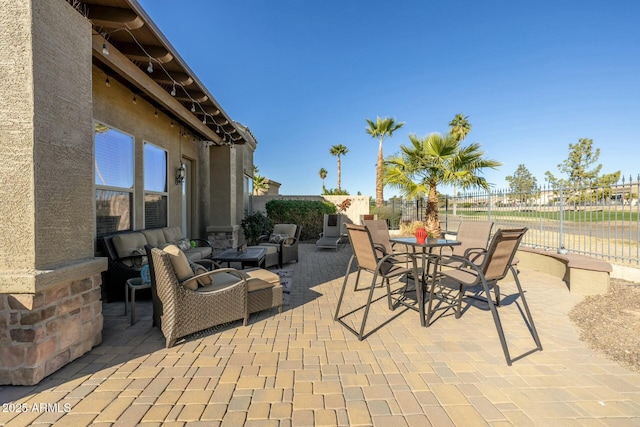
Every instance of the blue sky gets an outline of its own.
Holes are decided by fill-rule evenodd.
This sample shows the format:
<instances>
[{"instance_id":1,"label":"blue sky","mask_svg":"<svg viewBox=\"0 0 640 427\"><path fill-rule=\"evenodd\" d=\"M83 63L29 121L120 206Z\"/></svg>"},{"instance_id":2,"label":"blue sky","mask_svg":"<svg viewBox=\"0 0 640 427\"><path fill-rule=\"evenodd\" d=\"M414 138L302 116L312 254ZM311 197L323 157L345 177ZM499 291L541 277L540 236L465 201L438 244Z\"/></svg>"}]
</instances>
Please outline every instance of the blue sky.
<instances>
[{"instance_id":1,"label":"blue sky","mask_svg":"<svg viewBox=\"0 0 640 427\"><path fill-rule=\"evenodd\" d=\"M259 141L254 160L262 175L281 183L281 194L320 194L319 168L328 169L327 187L336 188L337 161L328 151L333 144L345 144L350 152L342 158L342 189L375 197L375 166L378 144L365 132L366 118L391 116L407 124L383 144L385 157L397 152L400 144L408 144L408 134L423 136L433 132L448 132L448 123L458 113L465 114L473 127L465 142L479 142L488 157L504 163L500 169L483 174L497 188L507 187L505 179L523 163L542 184L547 169L558 176L557 165L568 157L568 145L590 137L601 153L604 174L620 170L626 177L640 173L637 130L640 120L640 1L541 0L536 2L500 1L395 0L312 1L300 0L194 0L174 1L138 0L157 25L230 116L248 126ZM386 187L385 198L398 193Z\"/></svg>"}]
</instances>

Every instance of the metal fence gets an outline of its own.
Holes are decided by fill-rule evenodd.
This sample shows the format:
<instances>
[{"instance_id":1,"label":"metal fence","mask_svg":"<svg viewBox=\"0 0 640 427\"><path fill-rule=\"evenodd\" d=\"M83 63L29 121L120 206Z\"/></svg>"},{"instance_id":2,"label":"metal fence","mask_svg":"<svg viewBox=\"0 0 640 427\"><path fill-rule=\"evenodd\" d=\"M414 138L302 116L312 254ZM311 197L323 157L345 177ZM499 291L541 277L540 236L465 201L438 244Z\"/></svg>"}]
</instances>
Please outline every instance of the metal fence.
<instances>
[{"instance_id":1,"label":"metal fence","mask_svg":"<svg viewBox=\"0 0 640 427\"><path fill-rule=\"evenodd\" d=\"M523 245L552 250L564 248L570 251L624 264L640 265L640 204L638 200L640 193L640 176L634 181L630 179L613 185L564 188L541 187L528 193L515 193L509 190L493 190L489 192L461 193L456 197L442 197L438 214L442 230L455 231L462 221L494 221L494 229L509 227L529 227L528 231L523 240ZM386 206L391 228L398 229L401 222L424 221L426 200L403 201L391 199Z\"/></svg>"}]
</instances>

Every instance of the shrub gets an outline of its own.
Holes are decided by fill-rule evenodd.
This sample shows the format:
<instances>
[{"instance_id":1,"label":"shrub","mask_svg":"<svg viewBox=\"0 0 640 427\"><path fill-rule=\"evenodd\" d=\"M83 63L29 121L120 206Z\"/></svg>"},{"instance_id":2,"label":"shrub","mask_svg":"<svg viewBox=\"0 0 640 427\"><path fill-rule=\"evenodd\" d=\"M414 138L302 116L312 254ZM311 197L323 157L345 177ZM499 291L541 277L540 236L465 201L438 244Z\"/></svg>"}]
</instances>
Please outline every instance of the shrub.
<instances>
[{"instance_id":1,"label":"shrub","mask_svg":"<svg viewBox=\"0 0 640 427\"><path fill-rule=\"evenodd\" d=\"M402 212L399 204L394 210L392 206L388 206L374 207L370 208L370 214L377 215L377 219L381 220L385 220L389 224L390 228L399 225L400 220Z\"/></svg>"},{"instance_id":2,"label":"shrub","mask_svg":"<svg viewBox=\"0 0 640 427\"><path fill-rule=\"evenodd\" d=\"M269 235L273 229L273 224L269 218L262 212L258 211L245 217L241 222L241 226L248 245L255 245L258 238L263 235Z\"/></svg>"},{"instance_id":3,"label":"shrub","mask_svg":"<svg viewBox=\"0 0 640 427\"><path fill-rule=\"evenodd\" d=\"M413 236L418 228L424 228L425 226L424 222L420 221L412 221L414 222L407 221L403 221L400 225L400 234L403 236Z\"/></svg>"},{"instance_id":4,"label":"shrub","mask_svg":"<svg viewBox=\"0 0 640 427\"><path fill-rule=\"evenodd\" d=\"M336 213L337 209L335 205L329 202L325 201L291 200L270 200L266 205L267 215L273 224L297 224L302 226L302 228L300 240L313 240L318 239L323 227L323 215Z\"/></svg>"}]
</instances>

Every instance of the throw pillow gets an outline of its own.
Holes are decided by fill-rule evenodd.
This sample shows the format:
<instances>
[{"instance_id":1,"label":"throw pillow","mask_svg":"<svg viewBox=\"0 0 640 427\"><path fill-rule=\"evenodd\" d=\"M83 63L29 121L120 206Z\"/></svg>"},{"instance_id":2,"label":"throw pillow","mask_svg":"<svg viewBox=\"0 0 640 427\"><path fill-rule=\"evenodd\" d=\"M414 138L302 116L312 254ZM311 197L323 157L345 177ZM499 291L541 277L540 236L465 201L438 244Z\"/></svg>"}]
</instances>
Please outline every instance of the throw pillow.
<instances>
[{"instance_id":1,"label":"throw pillow","mask_svg":"<svg viewBox=\"0 0 640 427\"><path fill-rule=\"evenodd\" d=\"M148 258L147 260L146 250L143 248L137 248L139 249L134 249L131 254L132 258L131 258L133 266L136 267L141 267L144 265L148 264Z\"/></svg>"},{"instance_id":2,"label":"throw pillow","mask_svg":"<svg viewBox=\"0 0 640 427\"><path fill-rule=\"evenodd\" d=\"M288 239L288 235L286 234L271 234L270 237L270 243L280 243Z\"/></svg>"},{"instance_id":3,"label":"throw pillow","mask_svg":"<svg viewBox=\"0 0 640 427\"><path fill-rule=\"evenodd\" d=\"M188 289L192 290L196 290L198 286L197 281L188 281L187 279L194 277L193 271L185 254L177 246L172 244L165 247L163 250L170 255L172 266L177 279L181 283Z\"/></svg>"},{"instance_id":4,"label":"throw pillow","mask_svg":"<svg viewBox=\"0 0 640 427\"><path fill-rule=\"evenodd\" d=\"M189 240L185 238L186 239L181 239L175 242L176 245L180 250L185 251L189 250L191 247L190 242Z\"/></svg>"},{"instance_id":5,"label":"throw pillow","mask_svg":"<svg viewBox=\"0 0 640 427\"><path fill-rule=\"evenodd\" d=\"M190 265L195 276L199 276L198 275L207 273L208 271L205 267L199 264L190 262ZM206 277L201 277L197 279L197 281L200 286L208 286L212 284L213 284L213 280L212 276L204 276Z\"/></svg>"}]
</instances>

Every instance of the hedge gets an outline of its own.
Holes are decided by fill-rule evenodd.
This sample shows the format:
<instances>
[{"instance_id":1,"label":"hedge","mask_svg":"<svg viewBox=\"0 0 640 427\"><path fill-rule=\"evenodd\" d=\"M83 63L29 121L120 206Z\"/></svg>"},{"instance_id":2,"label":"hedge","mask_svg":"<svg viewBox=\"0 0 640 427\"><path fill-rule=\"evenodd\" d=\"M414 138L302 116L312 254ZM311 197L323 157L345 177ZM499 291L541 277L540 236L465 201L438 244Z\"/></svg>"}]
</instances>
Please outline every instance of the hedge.
<instances>
[{"instance_id":1,"label":"hedge","mask_svg":"<svg viewBox=\"0 0 640 427\"><path fill-rule=\"evenodd\" d=\"M267 215L274 224L298 224L302 226L301 236L300 240L317 240L323 228L323 218L324 214L332 214L337 212L337 208L333 203L326 201L288 200L272 200L266 203L266 207Z\"/></svg>"}]
</instances>

